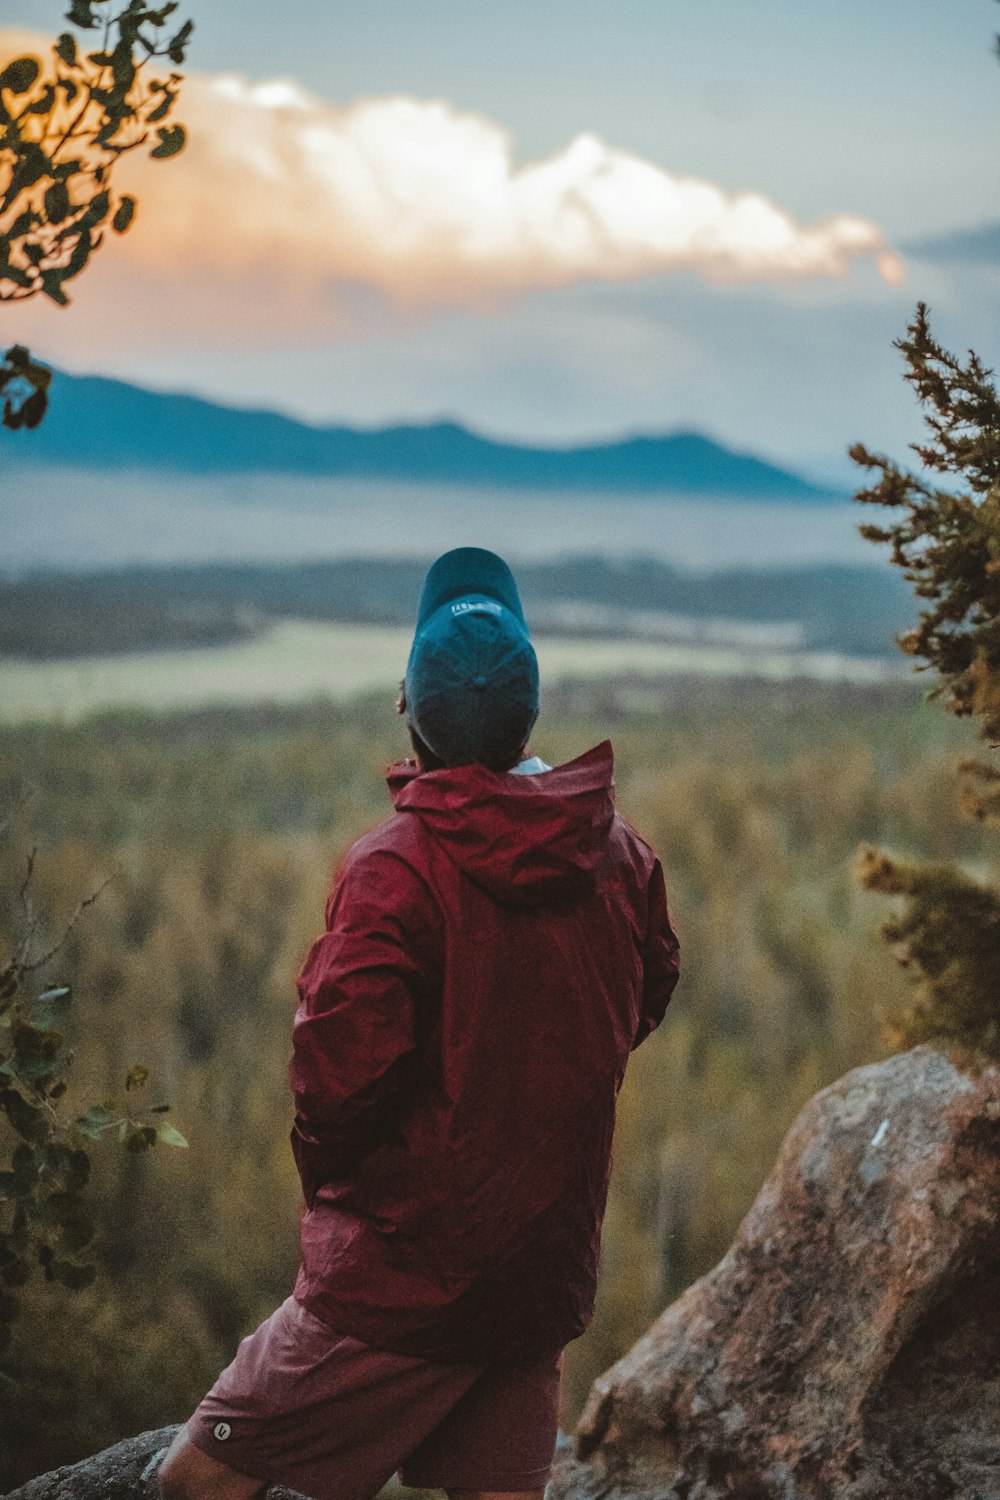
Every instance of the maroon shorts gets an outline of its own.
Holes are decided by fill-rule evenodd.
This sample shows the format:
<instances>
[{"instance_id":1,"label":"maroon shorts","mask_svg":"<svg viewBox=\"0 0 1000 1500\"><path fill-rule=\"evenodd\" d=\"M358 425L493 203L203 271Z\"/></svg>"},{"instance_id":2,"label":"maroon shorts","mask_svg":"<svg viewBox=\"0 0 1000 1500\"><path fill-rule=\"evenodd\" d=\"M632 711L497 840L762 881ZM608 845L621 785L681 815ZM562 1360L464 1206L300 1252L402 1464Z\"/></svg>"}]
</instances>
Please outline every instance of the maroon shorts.
<instances>
[{"instance_id":1,"label":"maroon shorts","mask_svg":"<svg viewBox=\"0 0 1000 1500\"><path fill-rule=\"evenodd\" d=\"M445 1365L373 1349L351 1337L334 1332L291 1297L247 1339L187 1423L188 1439L203 1452L244 1474L294 1489L315 1500L370 1500L398 1470L404 1483L415 1487L523 1491L543 1489L549 1476L557 1429L561 1354L491 1364Z\"/></svg>"}]
</instances>

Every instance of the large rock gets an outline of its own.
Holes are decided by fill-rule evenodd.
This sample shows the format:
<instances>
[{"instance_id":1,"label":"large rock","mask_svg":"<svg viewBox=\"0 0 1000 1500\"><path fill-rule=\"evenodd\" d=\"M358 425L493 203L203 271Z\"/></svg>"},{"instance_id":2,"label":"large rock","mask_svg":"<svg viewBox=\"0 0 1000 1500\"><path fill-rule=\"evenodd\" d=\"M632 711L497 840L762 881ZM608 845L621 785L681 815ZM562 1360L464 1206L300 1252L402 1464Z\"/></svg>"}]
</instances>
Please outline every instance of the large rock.
<instances>
[{"instance_id":1,"label":"large rock","mask_svg":"<svg viewBox=\"0 0 1000 1500\"><path fill-rule=\"evenodd\" d=\"M117 1444L84 1461L52 1471L29 1481L0 1500L159 1500L159 1491L155 1476L158 1458L173 1440L177 1427L169 1427L145 1433ZM268 1500L304 1500L292 1491L276 1487L268 1491Z\"/></svg>"},{"instance_id":2,"label":"large rock","mask_svg":"<svg viewBox=\"0 0 1000 1500\"><path fill-rule=\"evenodd\" d=\"M849 1074L811 1100L792 1127L773 1171L723 1261L672 1305L623 1359L594 1384L571 1454L557 1468L550 1500L655 1496L661 1500L895 1500L1000 1500L1000 1078L994 1068L973 1079L933 1050L921 1048Z\"/></svg>"}]
</instances>

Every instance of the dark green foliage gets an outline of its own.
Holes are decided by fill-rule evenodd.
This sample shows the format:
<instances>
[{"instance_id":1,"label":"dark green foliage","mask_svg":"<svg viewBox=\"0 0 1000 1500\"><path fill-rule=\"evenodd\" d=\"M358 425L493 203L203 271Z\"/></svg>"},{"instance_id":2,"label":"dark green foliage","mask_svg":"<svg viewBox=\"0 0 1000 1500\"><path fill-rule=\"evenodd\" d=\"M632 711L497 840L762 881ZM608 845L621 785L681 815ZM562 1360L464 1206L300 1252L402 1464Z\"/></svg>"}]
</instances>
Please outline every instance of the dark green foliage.
<instances>
[{"instance_id":1,"label":"dark green foliage","mask_svg":"<svg viewBox=\"0 0 1000 1500\"><path fill-rule=\"evenodd\" d=\"M0 394L3 398L2 425L11 429L36 428L44 416L48 403L48 392L52 376L51 369L32 358L28 349L20 345L14 345L4 353L0 368Z\"/></svg>"},{"instance_id":2,"label":"dark green foliage","mask_svg":"<svg viewBox=\"0 0 1000 1500\"><path fill-rule=\"evenodd\" d=\"M883 935L896 949L902 966L913 970L918 985L911 1005L887 1019L889 1041L900 1048L932 1041L965 1060L978 1056L1000 1057L1000 892L949 865L920 865L899 861L870 848L863 852L860 875L866 889L906 898L903 914L883 924Z\"/></svg>"},{"instance_id":3,"label":"dark green foliage","mask_svg":"<svg viewBox=\"0 0 1000 1500\"><path fill-rule=\"evenodd\" d=\"M1000 827L1000 769L975 758L964 758L959 765L960 780L959 787L960 805L964 814L970 818L993 827Z\"/></svg>"},{"instance_id":4,"label":"dark green foliage","mask_svg":"<svg viewBox=\"0 0 1000 1500\"><path fill-rule=\"evenodd\" d=\"M907 362L906 374L922 404L930 438L914 447L926 471L960 481L959 488L942 488L857 445L851 456L881 477L856 498L904 513L898 521L859 528L869 540L891 543L893 560L926 603L917 626L898 638L902 649L939 674L930 697L945 696L946 706L958 716L977 716L983 737L993 749L1000 743L1000 398L990 372L971 350L964 363L948 352L930 334L926 306L919 304L907 338L897 342ZM903 912L882 929L913 981L912 1001L889 1018L889 1035L897 1047L932 1040L966 1062L1000 1059L1000 891L948 865L919 866L868 848L863 855L860 873L865 888L904 898ZM1000 827L1000 771L992 764L968 759L961 765L960 804L967 817Z\"/></svg>"},{"instance_id":5,"label":"dark green foliage","mask_svg":"<svg viewBox=\"0 0 1000 1500\"><path fill-rule=\"evenodd\" d=\"M905 512L902 518L886 525L863 525L860 530L867 539L892 544L892 561L904 571L918 598L927 602L917 626L899 639L902 649L937 670L941 680L932 695L947 693L947 706L958 715L979 715L986 738L1000 743L1000 401L991 373L971 351L965 364L943 349L930 334L926 307L920 303L906 339L896 342L907 362L906 376L918 393L930 433L928 442L913 447L928 472L959 478L965 492L941 488L857 444L850 452L859 465L879 471L879 481L858 494L858 500Z\"/></svg>"},{"instance_id":6,"label":"dark green foliage","mask_svg":"<svg viewBox=\"0 0 1000 1500\"><path fill-rule=\"evenodd\" d=\"M79 904L60 941L39 955L34 949L40 918L30 899L36 859L32 851L17 894L21 929L9 957L0 964L0 1152L9 1151L8 1168L0 1171L0 1351L10 1345L12 1324L20 1309L20 1292L38 1272L45 1281L78 1292L92 1285L96 1269L87 1256L98 1228L86 1194L92 1163L82 1143L96 1141L113 1131L127 1151L144 1151L156 1143L187 1145L180 1133L169 1126L148 1124L130 1107L120 1108L116 1101L90 1106L84 1113L67 1119L60 1111L74 1057L65 1044L71 1016L71 988L64 984L37 991L32 978L63 949L78 917L98 893ZM149 1070L135 1064L125 1080L125 1093L145 1087Z\"/></svg>"},{"instance_id":7,"label":"dark green foliage","mask_svg":"<svg viewBox=\"0 0 1000 1500\"><path fill-rule=\"evenodd\" d=\"M60 34L46 67L33 57L14 58L0 73L0 300L18 301L41 293L62 307L70 301L65 285L79 274L103 241L108 220L114 233L125 233L135 219L136 200L124 195L115 202L112 187L113 168L121 156L148 143L151 125L157 141L149 153L158 159L178 154L186 140L183 125L162 125L175 103L182 75L174 71L150 79L143 69L159 58L180 66L194 25L188 20L175 31L167 24L177 4L157 6L134 0L118 13L110 0L74 0L66 19L83 29L102 32L98 50L82 51L72 33ZM15 387L3 402L2 424L11 428L36 428L45 413L50 372L18 345L8 351L0 368L0 395Z\"/></svg>"},{"instance_id":8,"label":"dark green foliage","mask_svg":"<svg viewBox=\"0 0 1000 1500\"><path fill-rule=\"evenodd\" d=\"M0 299L17 300L41 292L60 304L68 302L64 284L79 274L101 242L112 205L111 178L119 157L147 143L151 118L161 122L173 107L181 77L175 71L151 80L143 75L143 66L159 58L180 65L193 25L188 21L170 36L167 22L177 5L157 7L135 0L116 15L110 0L95 0L92 5L74 3L66 19L85 30L101 30L102 42L95 51L81 51L71 32L60 35L46 69L33 57L16 58L0 75ZM155 125L154 157L172 156L185 145L184 127ZM134 218L135 200L121 197L110 221L115 232L125 232Z\"/></svg>"}]
</instances>

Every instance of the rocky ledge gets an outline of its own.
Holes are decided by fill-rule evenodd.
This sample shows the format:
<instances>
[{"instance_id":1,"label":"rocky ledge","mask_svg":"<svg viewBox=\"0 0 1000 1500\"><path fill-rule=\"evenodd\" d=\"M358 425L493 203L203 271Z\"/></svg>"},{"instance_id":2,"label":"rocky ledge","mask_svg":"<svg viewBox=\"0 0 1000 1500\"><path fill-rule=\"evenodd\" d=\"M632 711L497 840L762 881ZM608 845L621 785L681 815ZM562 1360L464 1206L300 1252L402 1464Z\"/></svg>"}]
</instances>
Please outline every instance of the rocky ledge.
<instances>
[{"instance_id":1,"label":"rocky ledge","mask_svg":"<svg viewBox=\"0 0 1000 1500\"><path fill-rule=\"evenodd\" d=\"M788 1134L776 1165L722 1262L669 1307L627 1355L595 1383L571 1452L558 1466L549 1500L620 1500L638 1496L669 1500L1000 1500L1000 1078L995 1068L970 1078L928 1047L850 1073L809 1101Z\"/></svg>"},{"instance_id":2,"label":"rocky ledge","mask_svg":"<svg viewBox=\"0 0 1000 1500\"><path fill-rule=\"evenodd\" d=\"M130 1438L86 1460L41 1475L3 1497L0 1500L159 1500L159 1491L155 1476L158 1460L169 1446L177 1430L174 1425ZM306 1500L286 1488L274 1487L268 1491L268 1500Z\"/></svg>"}]
</instances>

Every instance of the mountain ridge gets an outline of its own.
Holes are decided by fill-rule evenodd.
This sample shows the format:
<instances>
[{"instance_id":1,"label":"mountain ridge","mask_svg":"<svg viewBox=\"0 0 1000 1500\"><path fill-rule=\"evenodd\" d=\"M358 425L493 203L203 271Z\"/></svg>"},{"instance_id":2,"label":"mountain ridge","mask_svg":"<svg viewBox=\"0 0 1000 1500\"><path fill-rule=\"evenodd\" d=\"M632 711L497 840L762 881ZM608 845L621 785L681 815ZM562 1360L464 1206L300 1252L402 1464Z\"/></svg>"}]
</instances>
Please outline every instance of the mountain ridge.
<instances>
[{"instance_id":1,"label":"mountain ridge","mask_svg":"<svg viewBox=\"0 0 1000 1500\"><path fill-rule=\"evenodd\" d=\"M74 376L58 371L53 376L49 413L36 431L0 432L0 460L111 469L150 469L202 475L261 472L527 490L697 494L764 499L819 501L838 498L837 493L754 455L733 450L698 431L682 430L659 435L637 434L616 440L558 447L511 443L486 437L452 420L361 428L335 424L313 425L272 410L239 408L191 395L161 392L98 376Z\"/></svg>"}]
</instances>

